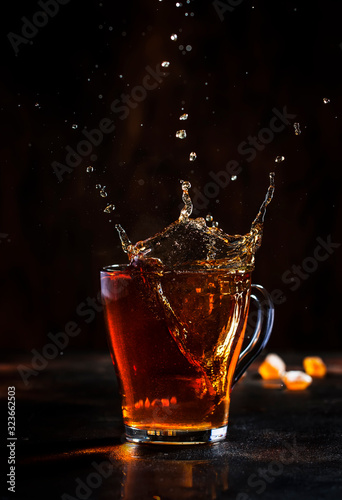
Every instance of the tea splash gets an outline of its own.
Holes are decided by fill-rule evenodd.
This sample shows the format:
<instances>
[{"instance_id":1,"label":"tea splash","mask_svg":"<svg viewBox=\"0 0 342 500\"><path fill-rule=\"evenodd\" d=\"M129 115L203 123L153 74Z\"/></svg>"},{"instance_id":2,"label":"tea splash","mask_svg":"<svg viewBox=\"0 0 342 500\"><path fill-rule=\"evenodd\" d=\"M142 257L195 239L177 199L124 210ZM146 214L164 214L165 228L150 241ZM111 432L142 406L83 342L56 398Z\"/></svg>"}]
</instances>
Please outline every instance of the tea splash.
<instances>
[{"instance_id":1,"label":"tea splash","mask_svg":"<svg viewBox=\"0 0 342 500\"><path fill-rule=\"evenodd\" d=\"M212 405L227 405L227 391L229 392L227 372L231 360L242 343L248 309L251 280L250 272L254 266L254 256L261 243L266 208L272 199L274 191L274 173L270 173L270 182L265 199L247 235L227 235L214 224L209 228L204 218L191 219L193 206L189 191L191 184L187 181L182 181L182 199L184 204L179 219L154 236L133 245L120 225L116 226L120 236L123 250L127 253L130 260L129 270L134 280L142 280L141 287L144 291L143 298L145 313L163 321L167 327L167 338L172 338L172 345L176 345L181 358L197 375L190 379L195 383L197 398L208 400L208 416ZM212 223L212 217L208 216L207 221ZM212 326L219 325L218 329ZM235 366L236 360L231 366Z\"/></svg>"},{"instance_id":2,"label":"tea splash","mask_svg":"<svg viewBox=\"0 0 342 500\"><path fill-rule=\"evenodd\" d=\"M228 235L220 228L215 225L208 227L204 218L191 219L193 206L189 192L191 186L190 182L182 181L182 198L184 205L180 214L179 219L154 236L138 242L133 245L121 225L116 225L121 240L123 251L127 253L131 264L136 266L138 262L153 265L157 268L172 269L224 269L234 271L250 271L254 269L255 253L261 245L263 230L263 225L266 209L273 197L275 186L275 173L269 173L270 182L265 199L262 204L249 232L244 235Z\"/></svg>"}]
</instances>

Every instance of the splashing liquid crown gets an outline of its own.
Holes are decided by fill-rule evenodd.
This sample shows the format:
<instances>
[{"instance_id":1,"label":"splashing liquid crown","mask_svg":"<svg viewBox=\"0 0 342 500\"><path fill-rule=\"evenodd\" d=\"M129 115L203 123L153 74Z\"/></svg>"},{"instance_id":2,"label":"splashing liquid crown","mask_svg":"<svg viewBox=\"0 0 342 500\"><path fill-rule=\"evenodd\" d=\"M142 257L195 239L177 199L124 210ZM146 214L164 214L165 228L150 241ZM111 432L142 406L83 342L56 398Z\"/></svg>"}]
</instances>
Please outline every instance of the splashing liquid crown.
<instances>
[{"instance_id":1,"label":"splashing liquid crown","mask_svg":"<svg viewBox=\"0 0 342 500\"><path fill-rule=\"evenodd\" d=\"M226 269L231 272L242 271L240 272L251 271L254 267L255 253L261 245L264 220L266 209L273 197L275 186L275 173L269 173L270 182L265 198L253 223L249 232L244 235L227 235L215 224L208 228L205 218L190 219L193 210L193 206L189 191L191 184L187 181L181 181L182 187L182 198L184 205L180 214L179 219L154 236L133 245L121 225L116 225L121 241L123 250L128 255L131 265L151 265L158 269L189 269L193 270L208 269Z\"/></svg>"}]
</instances>

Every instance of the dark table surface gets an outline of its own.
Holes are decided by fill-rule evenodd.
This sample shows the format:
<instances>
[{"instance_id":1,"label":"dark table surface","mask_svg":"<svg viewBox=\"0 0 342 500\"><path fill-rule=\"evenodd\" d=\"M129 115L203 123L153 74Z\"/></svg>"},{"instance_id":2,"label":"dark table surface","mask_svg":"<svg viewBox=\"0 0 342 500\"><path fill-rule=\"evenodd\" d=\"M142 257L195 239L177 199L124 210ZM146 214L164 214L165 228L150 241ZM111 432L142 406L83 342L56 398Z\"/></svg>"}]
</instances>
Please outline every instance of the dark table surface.
<instances>
[{"instance_id":1,"label":"dark table surface","mask_svg":"<svg viewBox=\"0 0 342 500\"><path fill-rule=\"evenodd\" d=\"M261 499L342 499L341 449L342 417L342 356L327 354L328 374L324 379L315 379L310 387L304 391L294 392L278 388L266 388L256 372L257 364L252 365L246 377L233 389L227 440L218 444L185 446L138 445L125 443L117 384L109 355L105 353L83 354L69 352L50 362L45 369L29 377L27 386L22 381L17 370L18 364L25 363L29 366L31 358L10 355L1 365L1 449L3 457L7 458L7 389L9 385L16 387L16 494L8 492L5 477L10 466L6 463L1 469L2 499L80 499L175 500L234 499L238 500ZM303 356L290 354L283 356L291 368L299 367Z\"/></svg>"}]
</instances>

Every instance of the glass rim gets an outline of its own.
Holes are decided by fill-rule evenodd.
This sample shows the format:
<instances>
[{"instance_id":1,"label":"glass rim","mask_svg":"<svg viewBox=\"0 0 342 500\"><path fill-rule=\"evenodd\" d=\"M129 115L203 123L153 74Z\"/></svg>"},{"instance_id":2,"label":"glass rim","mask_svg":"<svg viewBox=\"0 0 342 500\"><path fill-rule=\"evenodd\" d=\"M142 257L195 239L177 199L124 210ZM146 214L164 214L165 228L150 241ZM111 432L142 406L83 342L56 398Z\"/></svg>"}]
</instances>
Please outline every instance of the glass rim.
<instances>
[{"instance_id":1,"label":"glass rim","mask_svg":"<svg viewBox=\"0 0 342 500\"><path fill-rule=\"evenodd\" d=\"M121 271L126 269L129 265L129 263L125 263L127 264L115 264L104 266L102 267L100 271L102 272L106 272Z\"/></svg>"},{"instance_id":2,"label":"glass rim","mask_svg":"<svg viewBox=\"0 0 342 500\"><path fill-rule=\"evenodd\" d=\"M189 272L197 273L206 272L226 272L229 274L238 274L240 275L251 274L254 268L252 269L245 269L223 268L225 267L217 268L205 268L193 267L187 266L189 267L183 267L172 269L166 268L161 271L166 272L175 272L179 273L184 272L184 273ZM128 268L133 272L142 272L137 269L129 268L130 265L128 262L124 264L114 264L105 266L100 269L100 272L109 274L117 272L125 272ZM148 273L153 274L158 272L158 270L147 269L142 271L144 273Z\"/></svg>"}]
</instances>

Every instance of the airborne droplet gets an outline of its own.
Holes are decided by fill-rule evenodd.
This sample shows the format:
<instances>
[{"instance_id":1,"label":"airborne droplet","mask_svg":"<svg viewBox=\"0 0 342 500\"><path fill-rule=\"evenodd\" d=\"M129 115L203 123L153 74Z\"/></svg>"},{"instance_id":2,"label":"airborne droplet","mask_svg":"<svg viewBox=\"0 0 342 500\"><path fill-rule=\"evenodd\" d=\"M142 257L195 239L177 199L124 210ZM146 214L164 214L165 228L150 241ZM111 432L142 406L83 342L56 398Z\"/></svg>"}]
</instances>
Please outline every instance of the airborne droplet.
<instances>
[{"instance_id":1,"label":"airborne droplet","mask_svg":"<svg viewBox=\"0 0 342 500\"><path fill-rule=\"evenodd\" d=\"M74 130L78 128L78 125L77 124L73 124L72 126L72 130L73 128Z\"/></svg>"},{"instance_id":2,"label":"airborne droplet","mask_svg":"<svg viewBox=\"0 0 342 500\"><path fill-rule=\"evenodd\" d=\"M193 209L193 206L191 198L188 191L191 187L191 183L188 181L181 180L183 194L182 195L182 200L184 204L184 206L180 213L179 222L188 222L188 221Z\"/></svg>"},{"instance_id":3,"label":"airborne droplet","mask_svg":"<svg viewBox=\"0 0 342 500\"><path fill-rule=\"evenodd\" d=\"M96 186L96 189L101 189L101 184L96 184L95 188Z\"/></svg>"},{"instance_id":4,"label":"airborne droplet","mask_svg":"<svg viewBox=\"0 0 342 500\"><path fill-rule=\"evenodd\" d=\"M180 182L182 185L182 190L185 191L191 188L191 183L188 181L181 180Z\"/></svg>"},{"instance_id":5,"label":"airborne droplet","mask_svg":"<svg viewBox=\"0 0 342 500\"><path fill-rule=\"evenodd\" d=\"M205 219L207 223L213 222L213 216L209 214L208 214Z\"/></svg>"},{"instance_id":6,"label":"airborne droplet","mask_svg":"<svg viewBox=\"0 0 342 500\"><path fill-rule=\"evenodd\" d=\"M295 134L295 135L299 135L301 134L300 125L298 122L295 122L293 126L294 126Z\"/></svg>"},{"instance_id":7,"label":"airborne droplet","mask_svg":"<svg viewBox=\"0 0 342 500\"><path fill-rule=\"evenodd\" d=\"M187 120L188 116L188 115L189 114L186 113L182 114L179 118L179 120Z\"/></svg>"},{"instance_id":8,"label":"airborne droplet","mask_svg":"<svg viewBox=\"0 0 342 500\"><path fill-rule=\"evenodd\" d=\"M107 192L105 190L105 186L101 189L100 194L100 196L104 198L108 196Z\"/></svg>"},{"instance_id":9,"label":"airborne droplet","mask_svg":"<svg viewBox=\"0 0 342 500\"><path fill-rule=\"evenodd\" d=\"M186 138L186 130L181 129L183 130L178 130L176 133L176 137L180 139L182 139Z\"/></svg>"},{"instance_id":10,"label":"airborne droplet","mask_svg":"<svg viewBox=\"0 0 342 500\"><path fill-rule=\"evenodd\" d=\"M115 205L113 204L109 204L104 210L105 213L110 213L115 210Z\"/></svg>"},{"instance_id":11,"label":"airborne droplet","mask_svg":"<svg viewBox=\"0 0 342 500\"><path fill-rule=\"evenodd\" d=\"M170 62L168 61L163 61L161 64L162 67L166 68L170 66Z\"/></svg>"},{"instance_id":12,"label":"airborne droplet","mask_svg":"<svg viewBox=\"0 0 342 500\"><path fill-rule=\"evenodd\" d=\"M91 166L89 166L86 168L86 172L89 173L93 172L94 170L95 169Z\"/></svg>"},{"instance_id":13,"label":"airborne droplet","mask_svg":"<svg viewBox=\"0 0 342 500\"><path fill-rule=\"evenodd\" d=\"M189 156L189 160L191 161L195 161L197 157L197 154L195 152L191 152Z\"/></svg>"},{"instance_id":14,"label":"airborne droplet","mask_svg":"<svg viewBox=\"0 0 342 500\"><path fill-rule=\"evenodd\" d=\"M278 163L282 162L286 159L285 158L284 156L278 156L275 158L275 162Z\"/></svg>"},{"instance_id":15,"label":"airborne droplet","mask_svg":"<svg viewBox=\"0 0 342 500\"><path fill-rule=\"evenodd\" d=\"M330 99L325 97L324 99L323 97L323 103L326 104L330 103Z\"/></svg>"},{"instance_id":16,"label":"airborne droplet","mask_svg":"<svg viewBox=\"0 0 342 500\"><path fill-rule=\"evenodd\" d=\"M234 174L231 178L232 181L235 181L237 178L236 174L235 176Z\"/></svg>"},{"instance_id":17,"label":"airborne droplet","mask_svg":"<svg viewBox=\"0 0 342 500\"><path fill-rule=\"evenodd\" d=\"M176 41L178 37L177 34L173 33L170 38L171 38L172 41Z\"/></svg>"}]
</instances>

